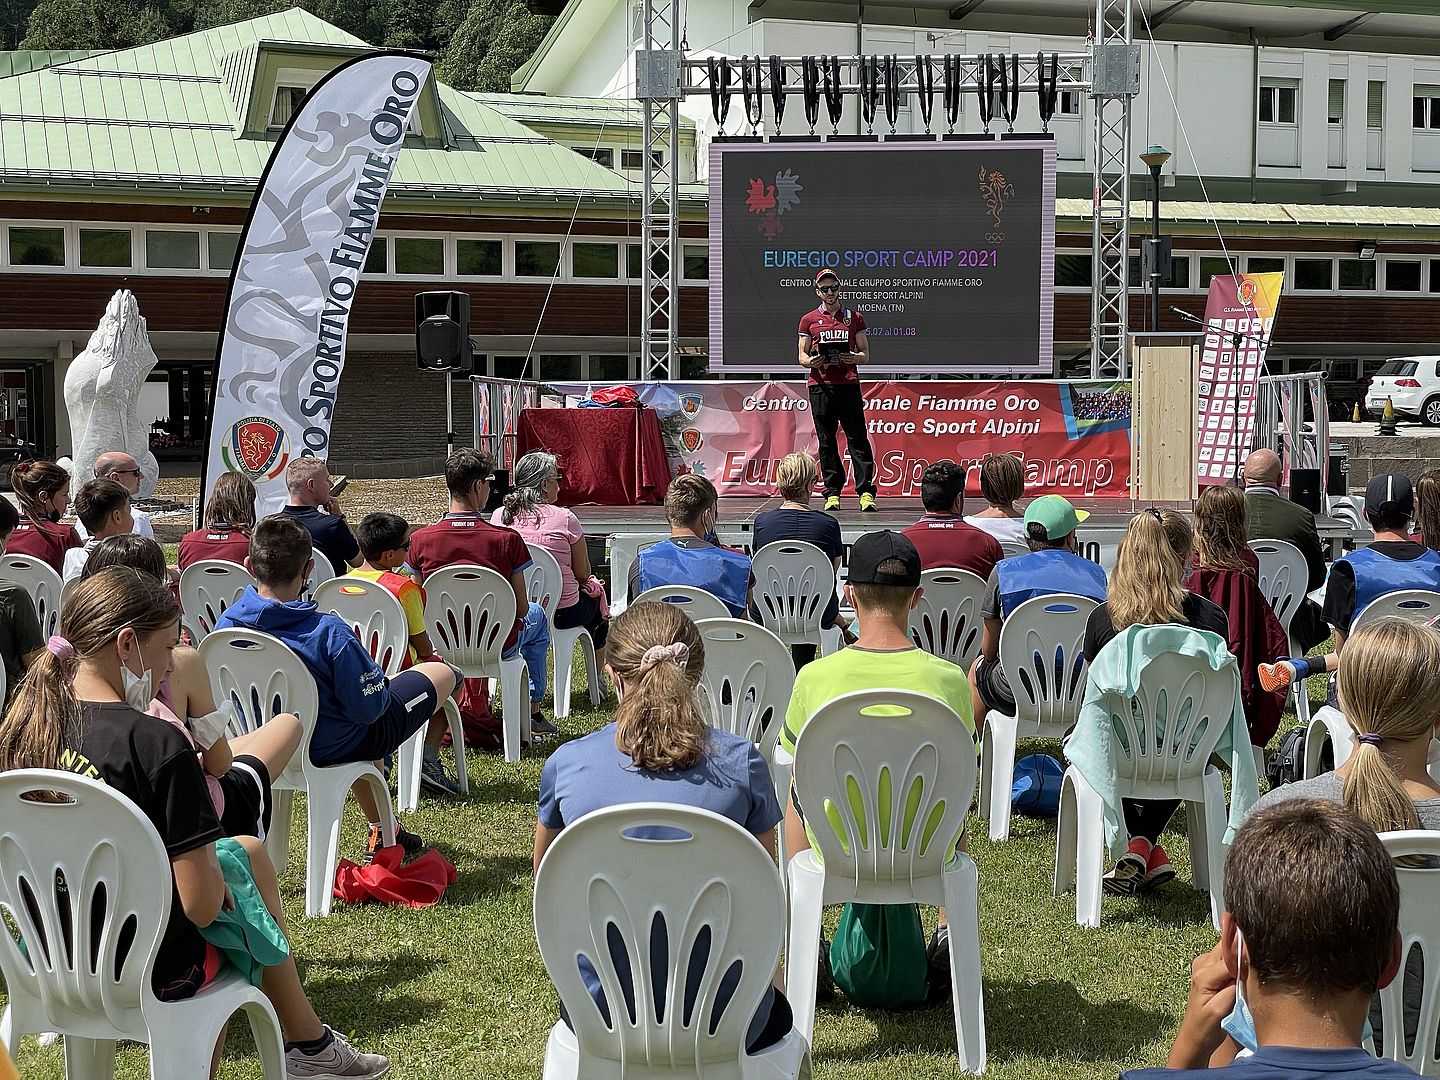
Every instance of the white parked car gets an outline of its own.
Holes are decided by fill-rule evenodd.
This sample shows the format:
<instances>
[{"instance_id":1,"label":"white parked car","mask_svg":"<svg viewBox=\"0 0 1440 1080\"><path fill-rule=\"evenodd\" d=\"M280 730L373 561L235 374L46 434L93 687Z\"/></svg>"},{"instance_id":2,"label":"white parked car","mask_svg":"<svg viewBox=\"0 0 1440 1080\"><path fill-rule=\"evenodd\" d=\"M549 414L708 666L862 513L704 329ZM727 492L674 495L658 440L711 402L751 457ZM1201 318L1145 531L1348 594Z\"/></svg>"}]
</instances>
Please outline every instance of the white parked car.
<instances>
[{"instance_id":1,"label":"white parked car","mask_svg":"<svg viewBox=\"0 0 1440 1080\"><path fill-rule=\"evenodd\" d=\"M1366 410L1376 418L1382 414L1386 397L1390 399L1397 417L1416 419L1431 427L1440 427L1440 372L1436 372L1440 356L1416 356L1391 359L1385 362L1371 380L1366 395Z\"/></svg>"}]
</instances>

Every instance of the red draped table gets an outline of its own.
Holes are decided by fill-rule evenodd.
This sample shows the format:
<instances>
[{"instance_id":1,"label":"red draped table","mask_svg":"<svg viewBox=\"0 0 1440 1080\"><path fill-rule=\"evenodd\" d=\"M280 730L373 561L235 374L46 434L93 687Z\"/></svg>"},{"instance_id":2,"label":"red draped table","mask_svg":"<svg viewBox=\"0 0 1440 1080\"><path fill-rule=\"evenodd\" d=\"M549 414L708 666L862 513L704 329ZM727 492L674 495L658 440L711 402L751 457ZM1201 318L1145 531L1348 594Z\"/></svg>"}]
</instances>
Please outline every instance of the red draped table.
<instances>
[{"instance_id":1,"label":"red draped table","mask_svg":"<svg viewBox=\"0 0 1440 1080\"><path fill-rule=\"evenodd\" d=\"M517 436L519 456L536 449L556 454L565 476L558 499L560 504L640 505L662 503L671 476L665 445L655 413L648 408L614 407L606 408L533 408L520 411Z\"/></svg>"}]
</instances>

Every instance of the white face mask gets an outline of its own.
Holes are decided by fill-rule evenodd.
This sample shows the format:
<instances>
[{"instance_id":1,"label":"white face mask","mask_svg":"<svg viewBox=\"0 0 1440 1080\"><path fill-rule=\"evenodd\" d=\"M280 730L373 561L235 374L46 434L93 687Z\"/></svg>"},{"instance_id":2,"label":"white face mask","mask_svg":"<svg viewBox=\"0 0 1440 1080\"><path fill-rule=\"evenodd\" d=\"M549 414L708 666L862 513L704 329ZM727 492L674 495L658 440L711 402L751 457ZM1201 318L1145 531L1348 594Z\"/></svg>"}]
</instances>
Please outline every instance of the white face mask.
<instances>
[{"instance_id":1,"label":"white face mask","mask_svg":"<svg viewBox=\"0 0 1440 1080\"><path fill-rule=\"evenodd\" d=\"M137 711L143 712L148 709L153 699L153 681L151 669L143 668L143 658L142 657L142 673L138 676L133 673L125 661L121 661L121 673L125 699L128 705ZM137 632L136 637L137 655L139 651L139 637Z\"/></svg>"}]
</instances>

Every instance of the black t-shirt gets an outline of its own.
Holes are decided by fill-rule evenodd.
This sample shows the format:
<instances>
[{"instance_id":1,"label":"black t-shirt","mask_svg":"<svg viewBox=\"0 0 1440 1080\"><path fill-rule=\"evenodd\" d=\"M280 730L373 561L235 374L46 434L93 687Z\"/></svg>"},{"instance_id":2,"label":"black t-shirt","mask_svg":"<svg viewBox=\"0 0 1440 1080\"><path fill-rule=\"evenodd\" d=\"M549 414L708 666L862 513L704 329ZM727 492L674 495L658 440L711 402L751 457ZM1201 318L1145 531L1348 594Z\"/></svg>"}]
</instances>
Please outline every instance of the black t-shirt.
<instances>
[{"instance_id":1,"label":"black t-shirt","mask_svg":"<svg viewBox=\"0 0 1440 1080\"><path fill-rule=\"evenodd\" d=\"M344 574L353 558L359 554L358 544L347 523L343 518L323 513L315 507L287 505L282 512L299 521L311 534L314 547L326 557L336 574Z\"/></svg>"},{"instance_id":2,"label":"black t-shirt","mask_svg":"<svg viewBox=\"0 0 1440 1080\"><path fill-rule=\"evenodd\" d=\"M14 582L0 581L0 660L3 664L7 683L7 694L12 694L25 672L23 657L43 647L45 643L39 623L34 601L24 588Z\"/></svg>"},{"instance_id":3,"label":"black t-shirt","mask_svg":"<svg viewBox=\"0 0 1440 1080\"><path fill-rule=\"evenodd\" d=\"M823 512L780 507L758 515L753 522L753 546L757 550L769 543L784 540L802 541L813 544L832 559L843 558L844 549L838 520Z\"/></svg>"},{"instance_id":4,"label":"black t-shirt","mask_svg":"<svg viewBox=\"0 0 1440 1080\"><path fill-rule=\"evenodd\" d=\"M1355 615L1356 585L1353 568L1348 562L1338 560L1332 564L1326 587L1323 615L1326 622L1336 629L1347 632ZM1377 541L1369 546L1378 554L1399 561L1411 561L1424 555L1428 549L1424 545L1410 541Z\"/></svg>"},{"instance_id":5,"label":"black t-shirt","mask_svg":"<svg viewBox=\"0 0 1440 1080\"><path fill-rule=\"evenodd\" d=\"M171 858L214 844L225 835L217 818L195 750L179 730L164 720L138 712L123 702L83 703L80 744L62 749L61 767L107 784L134 802L153 824ZM206 946L197 928L185 917L172 877L171 911L154 967L152 986L161 999L191 995L200 985Z\"/></svg>"},{"instance_id":6,"label":"black t-shirt","mask_svg":"<svg viewBox=\"0 0 1440 1080\"><path fill-rule=\"evenodd\" d=\"M1204 597L1187 592L1182 604L1184 624L1195 629L1212 632L1228 641L1228 619L1223 609ZM1107 602L1099 605L1088 618L1083 644L1084 655L1091 661L1104 646L1117 636L1117 632L1111 620Z\"/></svg>"}]
</instances>

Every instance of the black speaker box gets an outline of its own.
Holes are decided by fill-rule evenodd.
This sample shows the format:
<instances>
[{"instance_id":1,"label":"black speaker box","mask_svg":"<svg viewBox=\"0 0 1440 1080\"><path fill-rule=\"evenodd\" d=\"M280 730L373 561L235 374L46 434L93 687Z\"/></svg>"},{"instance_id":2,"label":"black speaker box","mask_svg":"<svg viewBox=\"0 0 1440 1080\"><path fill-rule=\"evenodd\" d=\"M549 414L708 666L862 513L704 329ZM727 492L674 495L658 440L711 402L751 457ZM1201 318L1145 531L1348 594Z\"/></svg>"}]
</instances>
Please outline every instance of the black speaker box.
<instances>
[{"instance_id":1,"label":"black speaker box","mask_svg":"<svg viewBox=\"0 0 1440 1080\"><path fill-rule=\"evenodd\" d=\"M1290 476L1290 500L1305 507L1315 514L1321 514L1323 507L1319 469L1310 469L1292 468Z\"/></svg>"},{"instance_id":2,"label":"black speaker box","mask_svg":"<svg viewBox=\"0 0 1440 1080\"><path fill-rule=\"evenodd\" d=\"M415 294L416 359L419 370L435 372L455 372L467 374L473 372L473 357L469 337L470 297L464 292L426 292Z\"/></svg>"}]
</instances>

